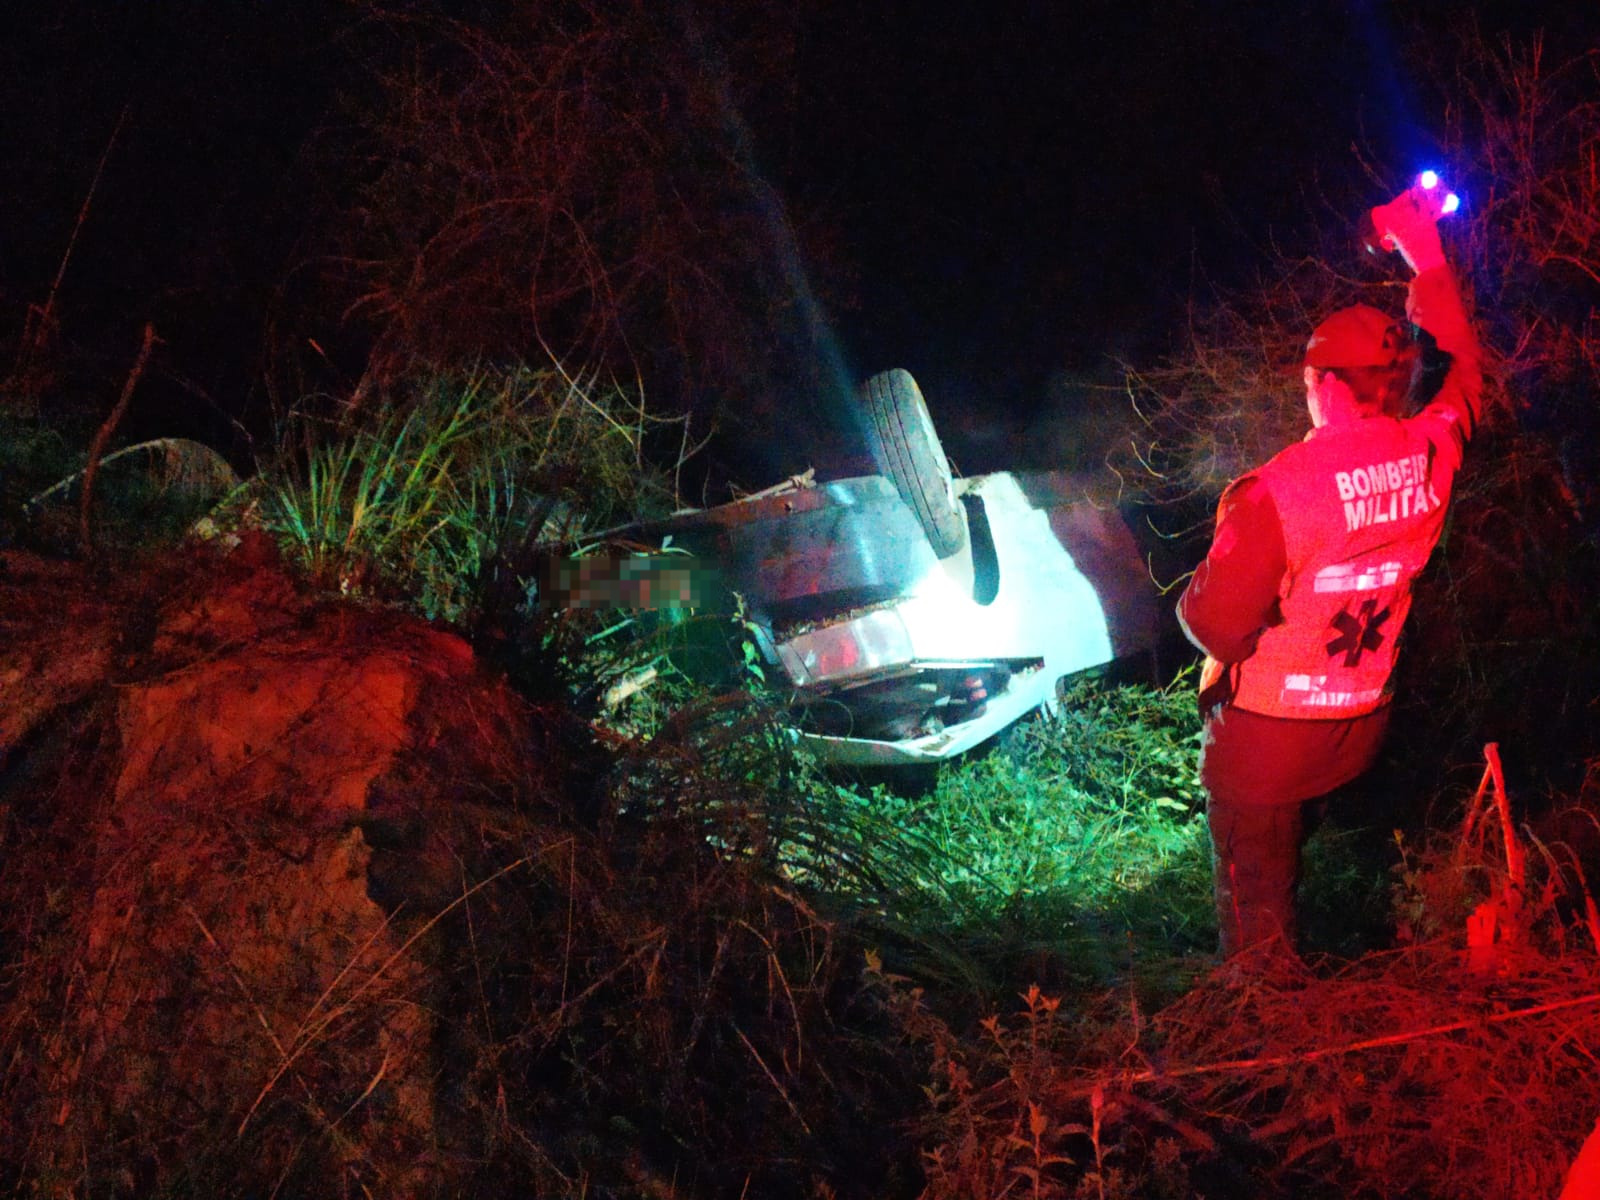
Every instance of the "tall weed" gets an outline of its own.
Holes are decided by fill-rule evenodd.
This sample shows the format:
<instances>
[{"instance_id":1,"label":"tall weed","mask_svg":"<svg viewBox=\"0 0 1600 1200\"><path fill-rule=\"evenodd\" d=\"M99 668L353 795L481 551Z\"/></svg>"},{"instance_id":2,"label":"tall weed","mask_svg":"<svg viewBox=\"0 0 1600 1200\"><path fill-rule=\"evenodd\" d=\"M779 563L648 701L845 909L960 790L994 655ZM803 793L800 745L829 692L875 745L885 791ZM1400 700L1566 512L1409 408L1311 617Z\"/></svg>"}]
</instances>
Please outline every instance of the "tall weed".
<instances>
[{"instance_id":1,"label":"tall weed","mask_svg":"<svg viewBox=\"0 0 1600 1200\"><path fill-rule=\"evenodd\" d=\"M459 621L472 614L475 589L487 566L507 548L551 533L613 520L663 502L669 491L662 476L644 465L641 444L649 419L631 396L555 369L517 368L438 374L406 389L366 415L335 420L302 414L289 423L286 454L264 474L263 522L314 578L341 591L405 598L428 617Z\"/></svg>"}]
</instances>

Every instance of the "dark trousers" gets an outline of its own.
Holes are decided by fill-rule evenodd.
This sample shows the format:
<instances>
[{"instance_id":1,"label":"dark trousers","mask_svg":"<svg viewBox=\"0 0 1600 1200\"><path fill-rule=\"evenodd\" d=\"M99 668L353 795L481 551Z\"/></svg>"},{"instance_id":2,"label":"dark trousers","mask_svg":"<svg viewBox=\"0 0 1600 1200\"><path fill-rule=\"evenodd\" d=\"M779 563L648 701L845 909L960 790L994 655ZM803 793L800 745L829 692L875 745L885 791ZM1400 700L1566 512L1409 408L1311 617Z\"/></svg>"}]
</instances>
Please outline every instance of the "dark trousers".
<instances>
[{"instance_id":1,"label":"dark trousers","mask_svg":"<svg viewBox=\"0 0 1600 1200\"><path fill-rule=\"evenodd\" d=\"M1293 950L1297 931L1295 896L1301 873L1301 846L1324 810L1326 795L1364 773L1376 758L1388 721L1388 709L1345 720L1309 720L1274 718L1235 709L1225 703L1207 713L1202 743L1201 780L1207 792L1214 875L1214 891L1222 952L1227 955L1275 938Z\"/></svg>"},{"instance_id":2,"label":"dark trousers","mask_svg":"<svg viewBox=\"0 0 1600 1200\"><path fill-rule=\"evenodd\" d=\"M1229 957L1264 942L1277 941L1292 951L1297 937L1296 896L1301 874L1301 848L1308 831L1307 809L1316 808L1315 802L1260 804L1230 802L1214 795L1208 805L1208 822L1211 836L1214 894L1222 954Z\"/></svg>"}]
</instances>

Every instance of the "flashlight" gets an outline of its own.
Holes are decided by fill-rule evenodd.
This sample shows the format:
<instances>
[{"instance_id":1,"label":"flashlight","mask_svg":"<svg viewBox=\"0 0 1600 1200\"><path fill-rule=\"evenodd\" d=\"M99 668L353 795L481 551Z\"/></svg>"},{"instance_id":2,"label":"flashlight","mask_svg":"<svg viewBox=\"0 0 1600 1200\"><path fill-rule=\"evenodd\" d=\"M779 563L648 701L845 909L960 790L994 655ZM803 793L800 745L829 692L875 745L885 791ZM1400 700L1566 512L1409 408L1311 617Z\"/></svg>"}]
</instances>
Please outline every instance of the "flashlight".
<instances>
[{"instance_id":1,"label":"flashlight","mask_svg":"<svg viewBox=\"0 0 1600 1200\"><path fill-rule=\"evenodd\" d=\"M1441 181L1438 173L1430 169L1422 171L1417 178L1415 186L1431 197L1438 197L1437 190ZM1460 197L1456 194L1447 190L1437 201L1437 208L1439 216L1450 215L1460 208Z\"/></svg>"},{"instance_id":2,"label":"flashlight","mask_svg":"<svg viewBox=\"0 0 1600 1200\"><path fill-rule=\"evenodd\" d=\"M1421 172L1407 190L1393 200L1370 211L1364 238L1367 250L1372 253L1397 249L1390 231L1396 219L1404 219L1400 207L1408 201L1423 213L1436 220L1459 211L1461 201L1457 194L1441 186L1442 182L1437 172L1430 169Z\"/></svg>"}]
</instances>

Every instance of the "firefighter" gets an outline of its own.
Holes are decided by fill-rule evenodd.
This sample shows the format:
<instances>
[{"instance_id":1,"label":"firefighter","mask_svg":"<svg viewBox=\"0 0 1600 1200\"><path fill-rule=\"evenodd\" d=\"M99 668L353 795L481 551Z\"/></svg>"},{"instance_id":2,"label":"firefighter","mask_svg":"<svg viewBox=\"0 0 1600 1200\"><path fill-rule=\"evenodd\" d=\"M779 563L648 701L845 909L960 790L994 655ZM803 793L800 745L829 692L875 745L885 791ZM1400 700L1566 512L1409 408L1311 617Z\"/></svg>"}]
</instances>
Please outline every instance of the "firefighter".
<instances>
[{"instance_id":1,"label":"firefighter","mask_svg":"<svg viewBox=\"0 0 1600 1200\"><path fill-rule=\"evenodd\" d=\"M1214 889L1223 955L1274 940L1292 950L1296 935L1295 896L1309 804L1364 773L1376 758L1389 720L1392 672L1416 577L1440 537L1457 469L1481 411L1480 351L1439 238L1440 197L1421 183L1372 213L1384 248L1397 250L1411 271L1406 314L1449 358L1448 372L1433 399L1412 416L1404 415L1418 357L1410 326L1364 304L1336 311L1315 328L1305 349L1303 375L1312 429L1304 438L1229 485L1221 497L1213 543L1178 602L1179 618L1188 637L1206 655L1199 697L1204 718L1201 760L1213 854Z\"/></svg>"}]
</instances>

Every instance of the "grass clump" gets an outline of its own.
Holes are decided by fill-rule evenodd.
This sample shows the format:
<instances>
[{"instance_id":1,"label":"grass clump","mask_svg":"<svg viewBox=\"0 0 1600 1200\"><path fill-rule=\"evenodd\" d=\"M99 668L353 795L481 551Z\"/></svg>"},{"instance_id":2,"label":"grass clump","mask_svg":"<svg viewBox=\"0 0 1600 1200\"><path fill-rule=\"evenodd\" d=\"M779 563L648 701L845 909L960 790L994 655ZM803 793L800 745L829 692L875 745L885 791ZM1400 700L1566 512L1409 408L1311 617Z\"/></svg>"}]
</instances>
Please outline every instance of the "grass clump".
<instances>
[{"instance_id":1,"label":"grass clump","mask_svg":"<svg viewBox=\"0 0 1600 1200\"><path fill-rule=\"evenodd\" d=\"M810 808L813 824L827 831L806 841L796 855L798 870L825 879L845 900L886 916L915 944L935 939L959 951L976 975L1004 979L1026 970L1036 979L1107 980L1142 958L1165 961L1210 946L1215 935L1211 914L1208 844L1196 767L1199 726L1188 675L1163 688L1084 681L1067 692L1059 714L1022 727L1001 751L946 766L927 790L822 785Z\"/></svg>"},{"instance_id":2,"label":"grass clump","mask_svg":"<svg viewBox=\"0 0 1600 1200\"><path fill-rule=\"evenodd\" d=\"M1216 936L1210 844L1198 771L1200 723L1189 670L1164 687L1083 679L1066 692L1058 713L1016 729L997 751L944 766L928 787L850 787L812 773L811 796L787 854L790 869L837 904L883 929L890 963L953 999L952 1013L976 998L992 1005L1028 983L1080 994L1131 983L1145 1004L1165 1004L1213 964ZM1391 830L1361 828L1362 814L1334 808L1306 843L1301 905L1314 951L1354 956L1389 938L1395 852Z\"/></svg>"},{"instance_id":3,"label":"grass clump","mask_svg":"<svg viewBox=\"0 0 1600 1200\"><path fill-rule=\"evenodd\" d=\"M652 421L634 399L591 378L576 378L555 367L437 372L376 407L328 417L302 411L290 423L283 458L263 474L258 517L313 580L343 592L403 600L427 617L460 622L473 615L487 570L509 550L552 534L566 534L663 506L671 493L663 476L644 465L643 440Z\"/></svg>"},{"instance_id":4,"label":"grass clump","mask_svg":"<svg viewBox=\"0 0 1600 1200\"><path fill-rule=\"evenodd\" d=\"M184 437L161 437L120 447L103 454L97 462L91 520L95 541L102 549L121 557L155 547L174 544L223 496L239 484L230 465L214 450ZM90 433L73 414L53 413L48 419L0 404L0 547L13 545L50 555L81 552L80 515L89 455L86 448Z\"/></svg>"},{"instance_id":5,"label":"grass clump","mask_svg":"<svg viewBox=\"0 0 1600 1200\"><path fill-rule=\"evenodd\" d=\"M80 465L82 456L69 438L36 418L16 412L0 403L0 546L28 539L30 522L26 510L29 500Z\"/></svg>"}]
</instances>

